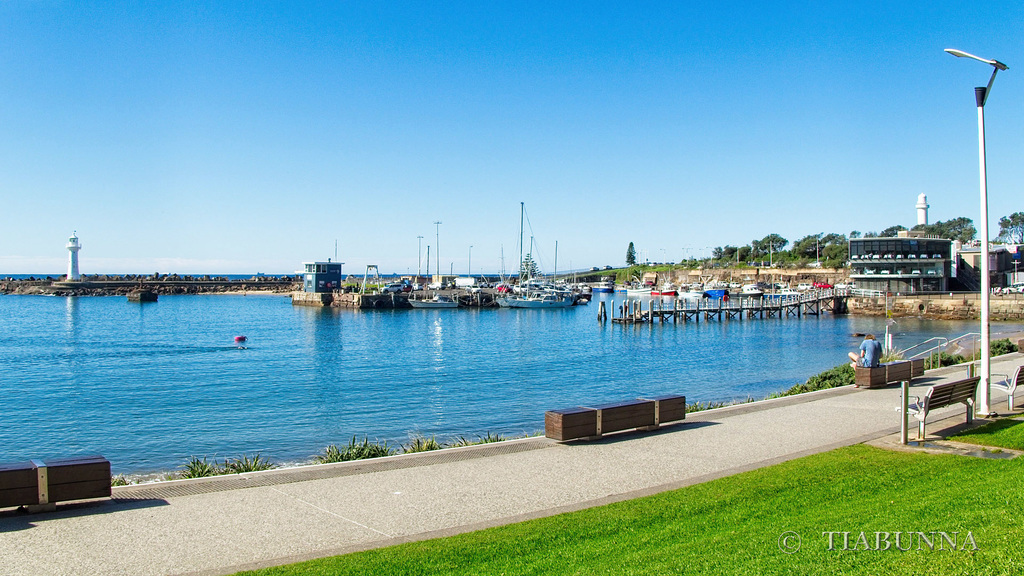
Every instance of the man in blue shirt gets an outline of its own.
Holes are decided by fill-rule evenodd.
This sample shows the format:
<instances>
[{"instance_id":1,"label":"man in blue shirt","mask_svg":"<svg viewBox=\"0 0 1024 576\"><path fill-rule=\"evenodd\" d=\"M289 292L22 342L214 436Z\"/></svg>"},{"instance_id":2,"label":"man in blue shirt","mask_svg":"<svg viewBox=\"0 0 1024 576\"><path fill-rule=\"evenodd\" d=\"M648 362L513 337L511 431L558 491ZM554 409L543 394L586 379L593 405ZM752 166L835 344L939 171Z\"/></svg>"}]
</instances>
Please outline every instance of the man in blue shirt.
<instances>
[{"instance_id":1,"label":"man in blue shirt","mask_svg":"<svg viewBox=\"0 0 1024 576\"><path fill-rule=\"evenodd\" d=\"M859 366L864 367L878 367L880 358L882 353L882 347L872 334L867 334L860 347L860 356L852 352L849 355L852 361L851 366L855 367Z\"/></svg>"}]
</instances>

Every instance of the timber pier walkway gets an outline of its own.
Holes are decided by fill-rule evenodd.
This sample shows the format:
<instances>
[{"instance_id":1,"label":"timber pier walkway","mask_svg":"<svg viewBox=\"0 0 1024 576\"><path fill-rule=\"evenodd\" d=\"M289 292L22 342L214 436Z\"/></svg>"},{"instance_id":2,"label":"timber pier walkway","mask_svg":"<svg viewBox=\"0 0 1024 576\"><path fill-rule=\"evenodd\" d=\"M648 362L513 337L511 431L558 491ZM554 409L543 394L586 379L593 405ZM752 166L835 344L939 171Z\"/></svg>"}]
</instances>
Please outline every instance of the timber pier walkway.
<instances>
[{"instance_id":1,"label":"timber pier walkway","mask_svg":"<svg viewBox=\"0 0 1024 576\"><path fill-rule=\"evenodd\" d=\"M847 311L847 292L835 289L820 289L797 294L750 296L738 295L731 298L704 298L700 300L674 298L668 303L662 298L654 297L648 301L648 308L644 309L644 299L628 299L617 307L618 314L612 316L612 322L622 324L639 324L672 321L676 323L697 322L701 320L717 320L800 317L804 315L817 316L824 312L844 315ZM603 322L607 317L605 303L601 301L597 318Z\"/></svg>"}]
</instances>

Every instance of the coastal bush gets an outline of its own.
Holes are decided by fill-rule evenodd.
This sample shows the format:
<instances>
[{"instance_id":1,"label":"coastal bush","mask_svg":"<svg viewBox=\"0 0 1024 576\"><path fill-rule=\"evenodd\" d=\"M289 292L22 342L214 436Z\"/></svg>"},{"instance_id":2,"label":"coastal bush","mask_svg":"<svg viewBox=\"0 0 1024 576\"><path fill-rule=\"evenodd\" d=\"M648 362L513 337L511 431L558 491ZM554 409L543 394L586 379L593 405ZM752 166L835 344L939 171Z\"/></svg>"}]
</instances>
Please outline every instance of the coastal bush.
<instances>
[{"instance_id":1,"label":"coastal bush","mask_svg":"<svg viewBox=\"0 0 1024 576\"><path fill-rule=\"evenodd\" d=\"M412 438L408 444L402 447L403 453L414 453L437 450L444 448L444 446L436 441L435 437L426 438L419 436Z\"/></svg>"},{"instance_id":2,"label":"coastal bush","mask_svg":"<svg viewBox=\"0 0 1024 576\"><path fill-rule=\"evenodd\" d=\"M853 367L848 364L843 364L810 377L805 383L795 385L787 390L770 395L769 398L774 398L790 396L803 393L855 384L855 372Z\"/></svg>"},{"instance_id":3,"label":"coastal bush","mask_svg":"<svg viewBox=\"0 0 1024 576\"><path fill-rule=\"evenodd\" d=\"M930 356L925 359L925 370L945 366L960 364L965 362L966 360L964 356L957 354L950 354L945 352L941 352L938 357L938 361L936 361L935 356Z\"/></svg>"},{"instance_id":4,"label":"coastal bush","mask_svg":"<svg viewBox=\"0 0 1024 576\"><path fill-rule=\"evenodd\" d=\"M729 405L729 403L718 401L712 401L704 402L696 401L691 403L687 403L686 412L690 413L719 408Z\"/></svg>"},{"instance_id":5,"label":"coastal bush","mask_svg":"<svg viewBox=\"0 0 1024 576\"><path fill-rule=\"evenodd\" d=\"M258 452L251 457L246 455L230 460L225 460L222 469L224 473L232 473L236 474L268 470L275 468L277 466L262 457Z\"/></svg>"},{"instance_id":6,"label":"coastal bush","mask_svg":"<svg viewBox=\"0 0 1024 576\"><path fill-rule=\"evenodd\" d=\"M463 436L459 436L446 445L449 447L461 447L470 446L478 443Z\"/></svg>"},{"instance_id":7,"label":"coastal bush","mask_svg":"<svg viewBox=\"0 0 1024 576\"><path fill-rule=\"evenodd\" d=\"M118 474L118 475L111 478L111 486L113 487L122 486L126 486L132 483L122 474Z\"/></svg>"},{"instance_id":8,"label":"coastal bush","mask_svg":"<svg viewBox=\"0 0 1024 576\"><path fill-rule=\"evenodd\" d=\"M505 441L507 438L499 434L494 434L487 432L484 436L480 437L479 441L476 443L481 444L500 442Z\"/></svg>"},{"instance_id":9,"label":"coastal bush","mask_svg":"<svg viewBox=\"0 0 1024 576\"><path fill-rule=\"evenodd\" d=\"M366 436L362 441L358 441L355 435L344 449L332 444L326 448L324 453L315 457L316 462L322 464L375 458L393 455L396 451L389 446L386 441L382 442L375 441L371 443Z\"/></svg>"},{"instance_id":10,"label":"coastal bush","mask_svg":"<svg viewBox=\"0 0 1024 576\"><path fill-rule=\"evenodd\" d=\"M990 344L990 354L994 356L1017 352L1019 348L1007 338L993 341Z\"/></svg>"},{"instance_id":11,"label":"coastal bush","mask_svg":"<svg viewBox=\"0 0 1024 576\"><path fill-rule=\"evenodd\" d=\"M179 473L178 477L183 479L207 477L220 475L225 473L215 460L212 462L207 462L206 458L201 459L193 457L182 467L183 471Z\"/></svg>"},{"instance_id":12,"label":"coastal bush","mask_svg":"<svg viewBox=\"0 0 1024 576\"><path fill-rule=\"evenodd\" d=\"M464 436L459 436L445 446L447 447L462 447L496 442L500 442L512 439L498 434L488 432L483 436L479 436L475 439L470 439ZM528 433L520 437L526 437L530 436Z\"/></svg>"}]
</instances>

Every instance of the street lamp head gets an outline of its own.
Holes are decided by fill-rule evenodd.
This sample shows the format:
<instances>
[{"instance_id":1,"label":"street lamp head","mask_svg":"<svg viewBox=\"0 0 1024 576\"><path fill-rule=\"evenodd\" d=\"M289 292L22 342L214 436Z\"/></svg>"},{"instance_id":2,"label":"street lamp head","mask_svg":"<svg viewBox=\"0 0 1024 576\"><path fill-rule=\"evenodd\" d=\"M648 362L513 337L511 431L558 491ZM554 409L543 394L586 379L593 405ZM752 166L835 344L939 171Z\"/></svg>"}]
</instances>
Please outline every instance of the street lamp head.
<instances>
[{"instance_id":1,"label":"street lamp head","mask_svg":"<svg viewBox=\"0 0 1024 576\"><path fill-rule=\"evenodd\" d=\"M993 66L998 69L1004 71L1008 69L1008 66L996 60L985 59L956 49L947 48L944 51L954 56L970 58Z\"/></svg>"}]
</instances>

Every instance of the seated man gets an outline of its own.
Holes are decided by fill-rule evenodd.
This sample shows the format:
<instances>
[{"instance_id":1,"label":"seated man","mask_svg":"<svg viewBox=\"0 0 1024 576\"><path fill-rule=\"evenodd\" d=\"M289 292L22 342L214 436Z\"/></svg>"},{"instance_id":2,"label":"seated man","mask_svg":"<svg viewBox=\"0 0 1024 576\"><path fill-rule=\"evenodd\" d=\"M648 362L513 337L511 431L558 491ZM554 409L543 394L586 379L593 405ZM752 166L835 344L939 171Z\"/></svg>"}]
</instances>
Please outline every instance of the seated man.
<instances>
[{"instance_id":1,"label":"seated man","mask_svg":"<svg viewBox=\"0 0 1024 576\"><path fill-rule=\"evenodd\" d=\"M849 356L852 361L851 366L855 368L859 366L864 367L878 367L882 351L882 347L873 334L867 334L860 347L860 352L859 356L854 352L850 352Z\"/></svg>"}]
</instances>

